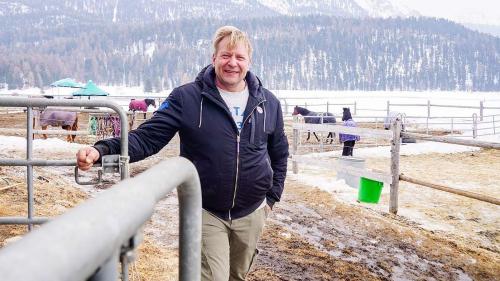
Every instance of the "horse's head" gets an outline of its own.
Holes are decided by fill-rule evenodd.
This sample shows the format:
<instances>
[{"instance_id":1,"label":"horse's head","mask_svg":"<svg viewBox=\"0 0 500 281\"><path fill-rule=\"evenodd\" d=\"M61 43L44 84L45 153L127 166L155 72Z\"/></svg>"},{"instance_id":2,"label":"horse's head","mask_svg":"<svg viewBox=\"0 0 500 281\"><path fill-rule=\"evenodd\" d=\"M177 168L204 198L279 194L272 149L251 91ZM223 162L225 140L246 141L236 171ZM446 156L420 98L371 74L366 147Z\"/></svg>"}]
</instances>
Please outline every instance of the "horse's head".
<instances>
[{"instance_id":1,"label":"horse's head","mask_svg":"<svg viewBox=\"0 0 500 281\"><path fill-rule=\"evenodd\" d=\"M297 115L299 114L304 116L309 114L307 113L311 112L305 108L299 106L295 106L294 109L293 115Z\"/></svg>"},{"instance_id":2,"label":"horse's head","mask_svg":"<svg viewBox=\"0 0 500 281\"><path fill-rule=\"evenodd\" d=\"M296 115L299 114L303 116L308 116L311 112L311 111L303 107L297 106L295 106L294 109L294 111L292 115Z\"/></svg>"},{"instance_id":3,"label":"horse's head","mask_svg":"<svg viewBox=\"0 0 500 281\"><path fill-rule=\"evenodd\" d=\"M154 99L145 99L145 104L146 102L147 106L151 105L155 108L156 108L156 104Z\"/></svg>"}]
</instances>

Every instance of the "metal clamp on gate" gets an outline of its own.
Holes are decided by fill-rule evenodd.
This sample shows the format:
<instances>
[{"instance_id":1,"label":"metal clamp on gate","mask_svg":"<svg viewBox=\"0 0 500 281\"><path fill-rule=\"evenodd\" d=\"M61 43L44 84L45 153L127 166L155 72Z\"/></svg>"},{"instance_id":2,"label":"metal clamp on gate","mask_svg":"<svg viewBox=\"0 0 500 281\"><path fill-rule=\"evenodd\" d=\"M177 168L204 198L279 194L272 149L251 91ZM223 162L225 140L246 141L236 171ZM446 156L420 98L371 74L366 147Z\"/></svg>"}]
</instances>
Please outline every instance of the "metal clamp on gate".
<instances>
[{"instance_id":1,"label":"metal clamp on gate","mask_svg":"<svg viewBox=\"0 0 500 281\"><path fill-rule=\"evenodd\" d=\"M106 155L101 158L102 168L98 170L98 176L96 181L91 181L83 182L79 180L79 170L77 166L75 168L75 182L81 185L93 185L98 184L102 182L102 174L105 173L120 173L121 171L121 157L118 153L114 155Z\"/></svg>"},{"instance_id":2,"label":"metal clamp on gate","mask_svg":"<svg viewBox=\"0 0 500 281\"><path fill-rule=\"evenodd\" d=\"M140 228L137 233L128 240L125 244L121 246L120 253L120 261L123 263L130 263L135 261L137 257L136 252L137 247L143 242L143 236L142 231Z\"/></svg>"}]
</instances>

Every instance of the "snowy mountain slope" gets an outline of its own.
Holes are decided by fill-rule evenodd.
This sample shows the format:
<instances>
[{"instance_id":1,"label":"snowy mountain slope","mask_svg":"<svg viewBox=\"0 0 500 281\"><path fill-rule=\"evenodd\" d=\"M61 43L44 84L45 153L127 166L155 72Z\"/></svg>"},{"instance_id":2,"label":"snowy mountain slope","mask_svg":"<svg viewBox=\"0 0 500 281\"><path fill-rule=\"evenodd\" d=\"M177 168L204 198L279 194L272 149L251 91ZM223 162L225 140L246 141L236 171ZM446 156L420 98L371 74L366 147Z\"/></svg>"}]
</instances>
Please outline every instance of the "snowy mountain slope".
<instances>
[{"instance_id":1,"label":"snowy mountain slope","mask_svg":"<svg viewBox=\"0 0 500 281\"><path fill-rule=\"evenodd\" d=\"M126 1L122 0L47 0L43 1L28 0L24 1L0 1L0 15L8 17L18 17L33 16L41 19L41 23L55 24L68 22L75 19L85 18L105 22L141 23L169 21L173 20L195 18L212 18L221 19L234 18L243 19L287 15L291 16L320 15L338 16L350 18L373 17L405 17L417 14L402 5L397 5L389 0L318 0L314 1L306 0L161 0Z\"/></svg>"},{"instance_id":2,"label":"snowy mountain slope","mask_svg":"<svg viewBox=\"0 0 500 281\"><path fill-rule=\"evenodd\" d=\"M402 17L419 16L420 14L414 10L403 4L397 1L381 0L355 0L356 3L367 12L369 17L380 17L384 18L391 17Z\"/></svg>"}]
</instances>

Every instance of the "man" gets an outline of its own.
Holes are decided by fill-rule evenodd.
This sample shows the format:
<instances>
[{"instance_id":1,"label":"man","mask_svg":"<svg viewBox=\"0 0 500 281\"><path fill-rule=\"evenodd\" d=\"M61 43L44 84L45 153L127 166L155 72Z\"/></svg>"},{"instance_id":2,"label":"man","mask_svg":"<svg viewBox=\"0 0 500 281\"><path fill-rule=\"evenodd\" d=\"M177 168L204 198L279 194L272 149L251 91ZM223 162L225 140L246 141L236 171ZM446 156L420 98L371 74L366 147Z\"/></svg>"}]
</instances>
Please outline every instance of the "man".
<instances>
[{"instance_id":1,"label":"man","mask_svg":"<svg viewBox=\"0 0 500 281\"><path fill-rule=\"evenodd\" d=\"M275 202L279 201L283 190L287 167L288 145L284 130L280 103L272 93L263 87L260 81L249 69L251 61L252 48L247 35L233 26L224 26L217 30L214 37L212 63L201 71L195 81L174 89L153 117L129 134L129 152L131 162L141 160L161 150L178 131L180 139L180 155L192 161L199 173L202 191L202 280L226 281L231 280L244 280L253 262L257 252L256 245L263 229L265 219ZM78 165L83 171L88 169L103 155L120 153L119 140L115 138L97 142L94 146L81 149L77 154Z\"/></svg>"}]
</instances>

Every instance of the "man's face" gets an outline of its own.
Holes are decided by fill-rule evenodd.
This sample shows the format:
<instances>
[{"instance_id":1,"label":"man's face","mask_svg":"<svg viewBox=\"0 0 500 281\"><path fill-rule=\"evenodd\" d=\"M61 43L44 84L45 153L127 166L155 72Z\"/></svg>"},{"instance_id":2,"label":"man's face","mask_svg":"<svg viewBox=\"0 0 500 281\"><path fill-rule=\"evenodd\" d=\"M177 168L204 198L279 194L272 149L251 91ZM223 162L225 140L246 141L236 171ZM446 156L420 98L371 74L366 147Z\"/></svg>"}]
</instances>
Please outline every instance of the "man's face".
<instances>
[{"instance_id":1,"label":"man's face","mask_svg":"<svg viewBox=\"0 0 500 281\"><path fill-rule=\"evenodd\" d=\"M232 92L241 91L244 89L245 85L244 79L249 68L250 64L250 60L247 48L244 43L240 42L232 49L228 48L229 37L226 37L218 43L218 51L212 56L212 61L216 74L216 85L221 89Z\"/></svg>"}]
</instances>

